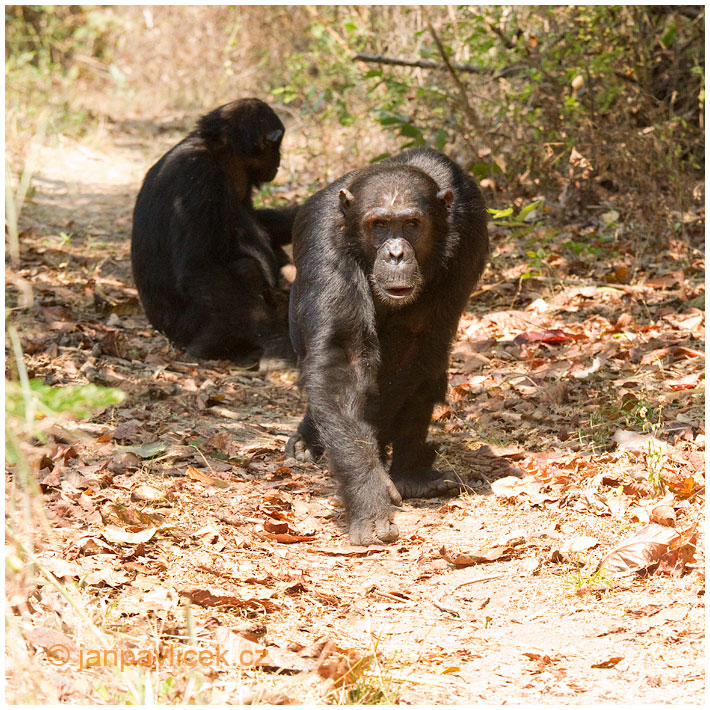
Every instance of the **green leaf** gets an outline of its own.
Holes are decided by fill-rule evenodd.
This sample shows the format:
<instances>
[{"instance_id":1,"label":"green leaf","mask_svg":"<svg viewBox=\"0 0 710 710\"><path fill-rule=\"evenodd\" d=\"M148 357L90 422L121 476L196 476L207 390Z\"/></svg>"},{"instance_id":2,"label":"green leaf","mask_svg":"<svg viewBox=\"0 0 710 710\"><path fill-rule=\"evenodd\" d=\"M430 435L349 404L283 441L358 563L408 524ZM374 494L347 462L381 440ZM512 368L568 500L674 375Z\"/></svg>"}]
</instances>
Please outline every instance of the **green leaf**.
<instances>
[{"instance_id":1,"label":"green leaf","mask_svg":"<svg viewBox=\"0 0 710 710\"><path fill-rule=\"evenodd\" d=\"M37 417L44 417L54 414L65 414L79 418L87 418L91 416L93 410L122 402L126 397L125 393L118 389L101 387L93 384L56 387L46 385L37 378L29 381L31 398ZM27 404L19 383L12 381L6 381L6 393L5 412L10 417L19 417L24 418Z\"/></svg>"},{"instance_id":2,"label":"green leaf","mask_svg":"<svg viewBox=\"0 0 710 710\"><path fill-rule=\"evenodd\" d=\"M543 200L538 200L529 204L522 208L518 215L518 219L522 221L529 214L544 202Z\"/></svg>"},{"instance_id":3,"label":"green leaf","mask_svg":"<svg viewBox=\"0 0 710 710\"><path fill-rule=\"evenodd\" d=\"M165 443L158 441L132 446L127 446L117 445L117 449L121 451L135 453L140 457L146 459L151 458L166 450L167 447Z\"/></svg>"},{"instance_id":4,"label":"green leaf","mask_svg":"<svg viewBox=\"0 0 710 710\"><path fill-rule=\"evenodd\" d=\"M402 125L400 131L403 136L418 139L423 139L421 131L415 126L409 123Z\"/></svg>"}]
</instances>

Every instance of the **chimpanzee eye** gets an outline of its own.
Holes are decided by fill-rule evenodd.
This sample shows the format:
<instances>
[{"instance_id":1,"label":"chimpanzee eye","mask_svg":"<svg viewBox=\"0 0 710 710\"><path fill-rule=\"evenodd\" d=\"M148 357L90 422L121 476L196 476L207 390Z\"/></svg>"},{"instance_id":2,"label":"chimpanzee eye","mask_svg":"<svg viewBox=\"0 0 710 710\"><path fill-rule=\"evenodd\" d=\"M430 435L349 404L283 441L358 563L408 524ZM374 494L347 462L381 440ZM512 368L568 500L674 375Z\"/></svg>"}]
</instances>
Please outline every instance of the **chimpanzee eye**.
<instances>
[{"instance_id":1,"label":"chimpanzee eye","mask_svg":"<svg viewBox=\"0 0 710 710\"><path fill-rule=\"evenodd\" d=\"M409 229L414 229L418 227L420 222L416 219L410 219L406 221L404 226Z\"/></svg>"},{"instance_id":2,"label":"chimpanzee eye","mask_svg":"<svg viewBox=\"0 0 710 710\"><path fill-rule=\"evenodd\" d=\"M387 225L386 221L381 219L376 219L371 222L371 224L372 228L378 231L380 231L386 229Z\"/></svg>"}]
</instances>

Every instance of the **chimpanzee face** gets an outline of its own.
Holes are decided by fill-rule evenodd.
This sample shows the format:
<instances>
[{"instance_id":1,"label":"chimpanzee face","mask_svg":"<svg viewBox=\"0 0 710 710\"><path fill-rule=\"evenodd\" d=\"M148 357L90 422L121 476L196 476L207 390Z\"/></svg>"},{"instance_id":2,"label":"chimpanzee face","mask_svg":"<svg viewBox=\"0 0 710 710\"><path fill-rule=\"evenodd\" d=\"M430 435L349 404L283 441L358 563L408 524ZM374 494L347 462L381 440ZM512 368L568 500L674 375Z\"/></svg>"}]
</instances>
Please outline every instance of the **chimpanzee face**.
<instances>
[{"instance_id":1,"label":"chimpanzee face","mask_svg":"<svg viewBox=\"0 0 710 710\"><path fill-rule=\"evenodd\" d=\"M447 230L445 214L454 197L451 189L441 190L430 177L409 166L397 166L377 175L371 175L364 185L353 184L350 189L342 189L339 194L341 207L346 216L346 224L356 231L356 238L368 268L373 295L386 305L396 308L412 303L420 294L426 280L427 266L433 261L437 246L443 239Z\"/></svg>"},{"instance_id":2,"label":"chimpanzee face","mask_svg":"<svg viewBox=\"0 0 710 710\"><path fill-rule=\"evenodd\" d=\"M252 174L255 183L263 183L272 181L276 176L280 163L280 148L284 132L283 127L279 128L274 128L262 134L257 142L259 152L257 157L253 160L254 170Z\"/></svg>"},{"instance_id":3,"label":"chimpanzee face","mask_svg":"<svg viewBox=\"0 0 710 710\"><path fill-rule=\"evenodd\" d=\"M212 147L218 154L237 161L246 174L250 187L256 185L272 181L276 175L280 164L280 148L284 133L284 125L272 109L258 99L241 99L214 110L215 118L212 123L215 136L211 141Z\"/></svg>"}]
</instances>

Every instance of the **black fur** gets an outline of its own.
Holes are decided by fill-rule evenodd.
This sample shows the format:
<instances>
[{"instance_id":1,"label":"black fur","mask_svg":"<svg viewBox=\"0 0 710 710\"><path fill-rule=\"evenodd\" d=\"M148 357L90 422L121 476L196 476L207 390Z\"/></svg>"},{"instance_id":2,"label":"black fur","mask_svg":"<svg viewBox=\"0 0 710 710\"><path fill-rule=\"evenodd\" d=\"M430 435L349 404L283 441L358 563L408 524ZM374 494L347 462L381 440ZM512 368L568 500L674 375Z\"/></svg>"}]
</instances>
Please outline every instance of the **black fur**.
<instances>
[{"instance_id":1,"label":"black fur","mask_svg":"<svg viewBox=\"0 0 710 710\"><path fill-rule=\"evenodd\" d=\"M330 468L339 480L349 520L350 539L354 545L393 541L399 533L392 520L390 501L398 504L402 497L433 496L462 487L455 475L432 469L436 451L426 438L434 404L445 399L449 350L467 300L484 267L489 250L484 202L474 181L445 156L430 149L416 149L360 170L351 172L311 197L301 208L294 224L294 256L297 272L290 299L290 331L308 401L306 416L287 446L287 454L303 459L326 452ZM411 288L409 294L394 299L383 293L382 284ZM383 228L376 211L380 210L394 227L379 241L376 236ZM426 229L407 220L408 213L422 214ZM393 445L389 473L385 467L387 446ZM417 266L406 265L412 246Z\"/></svg>"},{"instance_id":2,"label":"black fur","mask_svg":"<svg viewBox=\"0 0 710 710\"><path fill-rule=\"evenodd\" d=\"M136 201L133 218L132 255L133 275L148 319L159 330L195 357L241 357L260 348L262 370L282 365L293 357L287 334L285 314L278 315L277 279L279 266L285 262L281 245L288 243L297 208L253 210L251 189L274 178L279 166L283 125L271 108L258 99L241 99L217 108L200 119L195 130L174 147L148 171Z\"/></svg>"}]
</instances>

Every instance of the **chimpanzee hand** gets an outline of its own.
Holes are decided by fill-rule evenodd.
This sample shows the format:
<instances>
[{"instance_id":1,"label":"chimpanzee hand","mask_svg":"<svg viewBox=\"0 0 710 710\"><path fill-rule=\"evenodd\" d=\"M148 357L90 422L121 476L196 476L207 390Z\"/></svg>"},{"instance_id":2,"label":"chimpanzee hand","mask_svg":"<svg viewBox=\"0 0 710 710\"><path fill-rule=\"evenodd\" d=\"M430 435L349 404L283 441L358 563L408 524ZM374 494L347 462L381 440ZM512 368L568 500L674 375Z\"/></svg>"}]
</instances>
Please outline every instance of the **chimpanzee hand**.
<instances>
[{"instance_id":1,"label":"chimpanzee hand","mask_svg":"<svg viewBox=\"0 0 710 710\"><path fill-rule=\"evenodd\" d=\"M311 449L303 435L298 431L288 439L285 449L285 458L293 458L301 462L311 462L318 458Z\"/></svg>"},{"instance_id":2,"label":"chimpanzee hand","mask_svg":"<svg viewBox=\"0 0 710 710\"><path fill-rule=\"evenodd\" d=\"M371 487L358 492L357 499L352 502L349 518L349 536L351 544L365 546L375 544L390 543L397 539L399 532L393 521L393 513L390 502L396 505L401 505L401 497L393 483L386 474L381 477L382 486Z\"/></svg>"}]
</instances>

